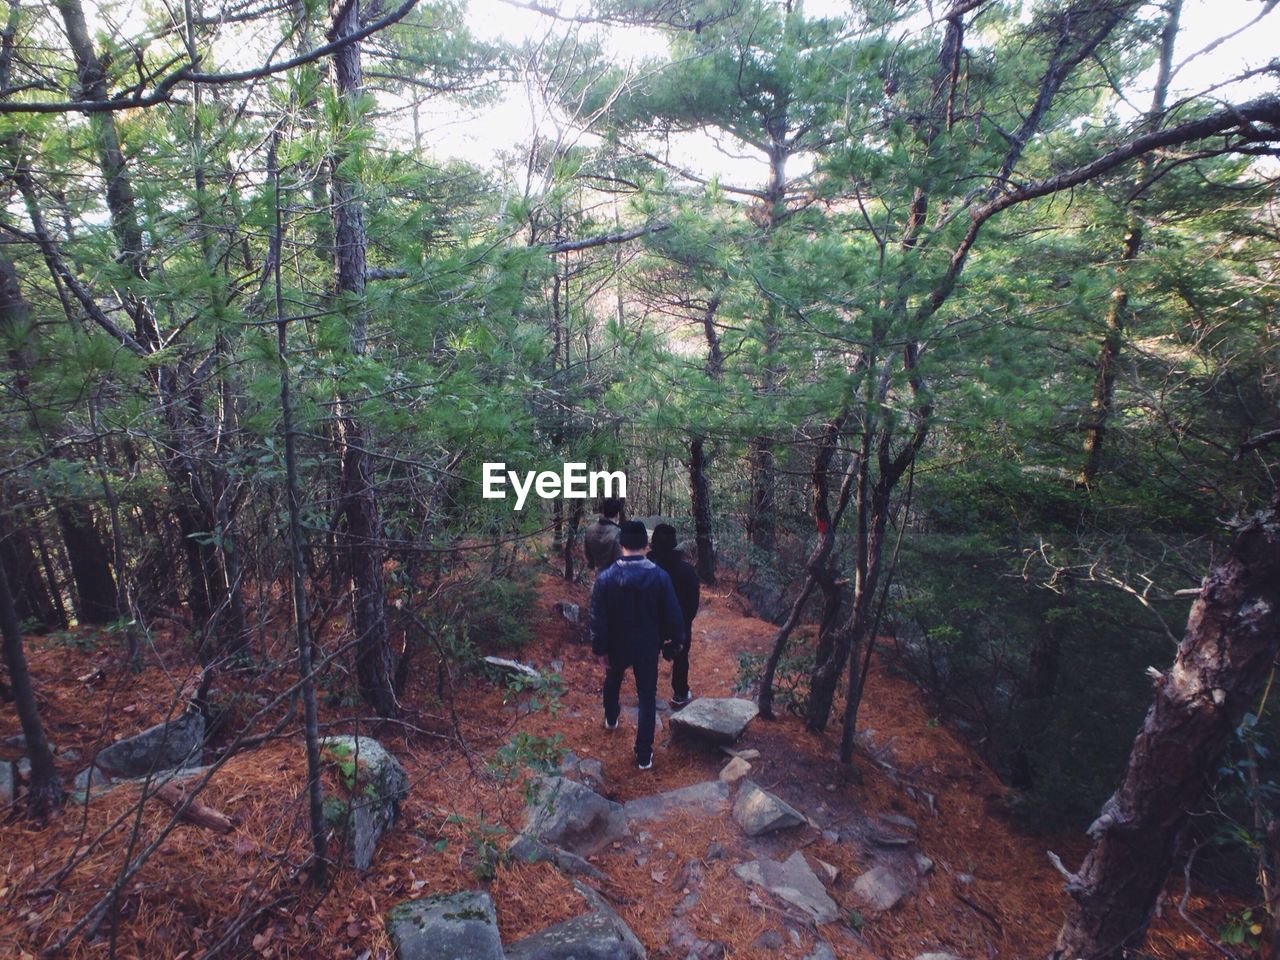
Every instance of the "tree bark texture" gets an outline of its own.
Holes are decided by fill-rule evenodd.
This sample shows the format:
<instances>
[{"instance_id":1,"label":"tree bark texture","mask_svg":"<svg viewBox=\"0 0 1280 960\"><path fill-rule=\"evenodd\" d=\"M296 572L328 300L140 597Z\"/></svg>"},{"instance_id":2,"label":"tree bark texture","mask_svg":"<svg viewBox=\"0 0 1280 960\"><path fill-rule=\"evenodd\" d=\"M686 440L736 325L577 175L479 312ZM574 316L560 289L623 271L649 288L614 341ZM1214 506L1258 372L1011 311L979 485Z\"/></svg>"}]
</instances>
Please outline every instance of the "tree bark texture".
<instances>
[{"instance_id":1,"label":"tree bark texture","mask_svg":"<svg viewBox=\"0 0 1280 960\"><path fill-rule=\"evenodd\" d=\"M385 613L385 592L382 565L382 530L370 448L370 434L353 414L348 398L342 398L339 432L342 449L341 503L346 522L345 557L352 584L353 625L356 635L356 673L361 696L381 716L394 716L398 710L394 692L394 665ZM341 158L335 158L332 181L335 259L335 291L348 315L350 351L356 358L366 355L369 319L364 301L367 242L359 184L341 171ZM357 123L358 102L363 90L360 43L351 43L333 54L335 83L349 113L348 122ZM361 9L358 0L338 1L331 35L336 39L358 31Z\"/></svg>"},{"instance_id":2,"label":"tree bark texture","mask_svg":"<svg viewBox=\"0 0 1280 960\"><path fill-rule=\"evenodd\" d=\"M31 770L28 792L28 815L43 818L62 803L63 794L38 709L23 644L23 640L10 586L3 564L0 564L0 631L3 635L3 653L13 697L26 741ZM8 540L8 525L0 522L0 540Z\"/></svg>"},{"instance_id":3,"label":"tree bark texture","mask_svg":"<svg viewBox=\"0 0 1280 960\"><path fill-rule=\"evenodd\" d=\"M1141 943L1176 853L1177 839L1189 817L1206 803L1219 759L1246 712L1255 709L1280 647L1280 492L1276 493L1265 510L1238 523L1235 537L1224 559L1204 579L1172 667L1156 680L1153 703L1136 738L1121 783L1088 831L1095 844L1067 886L1072 902L1052 957L1057 960L1118 960Z\"/></svg>"}]
</instances>

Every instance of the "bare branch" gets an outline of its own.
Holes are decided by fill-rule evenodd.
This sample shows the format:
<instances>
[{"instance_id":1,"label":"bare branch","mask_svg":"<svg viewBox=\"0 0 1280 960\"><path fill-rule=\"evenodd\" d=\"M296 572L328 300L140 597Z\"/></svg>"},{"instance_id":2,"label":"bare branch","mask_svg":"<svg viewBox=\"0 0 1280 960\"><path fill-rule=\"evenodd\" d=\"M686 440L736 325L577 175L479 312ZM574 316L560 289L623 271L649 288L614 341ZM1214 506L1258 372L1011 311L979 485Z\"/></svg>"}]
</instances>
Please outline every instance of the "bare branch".
<instances>
[{"instance_id":1,"label":"bare branch","mask_svg":"<svg viewBox=\"0 0 1280 960\"><path fill-rule=\"evenodd\" d=\"M98 113L146 107L169 101L173 95L174 88L184 82L203 85L223 85L264 78L316 61L363 39L403 19L417 4L418 0L406 0L396 10L365 27L285 61L265 64L251 69L228 73L201 73L196 70L196 63L190 61L161 79L150 93L144 95L136 88L132 96L119 96L103 100L43 101L10 101L0 103L0 113Z\"/></svg>"}]
</instances>

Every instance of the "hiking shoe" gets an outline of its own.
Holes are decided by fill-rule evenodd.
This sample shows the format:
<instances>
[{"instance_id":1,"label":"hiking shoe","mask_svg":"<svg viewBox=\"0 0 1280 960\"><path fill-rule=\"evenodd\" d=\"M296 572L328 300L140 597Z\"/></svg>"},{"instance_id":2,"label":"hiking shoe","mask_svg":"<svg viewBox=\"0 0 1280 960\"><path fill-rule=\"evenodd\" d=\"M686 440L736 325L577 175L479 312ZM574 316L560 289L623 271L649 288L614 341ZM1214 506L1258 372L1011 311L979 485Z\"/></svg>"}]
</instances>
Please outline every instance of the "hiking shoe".
<instances>
[{"instance_id":1,"label":"hiking shoe","mask_svg":"<svg viewBox=\"0 0 1280 960\"><path fill-rule=\"evenodd\" d=\"M607 717L604 720L604 728L608 731L614 731L618 729L620 721L620 718L610 722Z\"/></svg>"},{"instance_id":2,"label":"hiking shoe","mask_svg":"<svg viewBox=\"0 0 1280 960\"><path fill-rule=\"evenodd\" d=\"M668 702L673 711L678 711L689 705L694 700L690 691L682 698L671 698Z\"/></svg>"},{"instance_id":3,"label":"hiking shoe","mask_svg":"<svg viewBox=\"0 0 1280 960\"><path fill-rule=\"evenodd\" d=\"M647 759L637 759L638 770L648 770L652 768L653 764L653 758L651 754Z\"/></svg>"}]
</instances>

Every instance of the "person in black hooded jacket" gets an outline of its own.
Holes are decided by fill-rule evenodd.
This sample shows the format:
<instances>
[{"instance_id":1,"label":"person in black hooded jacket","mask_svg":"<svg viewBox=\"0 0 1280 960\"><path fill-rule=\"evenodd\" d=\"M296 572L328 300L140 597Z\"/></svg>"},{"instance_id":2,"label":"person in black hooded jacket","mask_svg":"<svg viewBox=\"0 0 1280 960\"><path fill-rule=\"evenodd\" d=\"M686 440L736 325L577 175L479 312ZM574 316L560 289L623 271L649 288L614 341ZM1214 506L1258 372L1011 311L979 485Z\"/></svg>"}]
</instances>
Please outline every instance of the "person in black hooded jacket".
<instances>
[{"instance_id":1,"label":"person in black hooded jacket","mask_svg":"<svg viewBox=\"0 0 1280 960\"><path fill-rule=\"evenodd\" d=\"M632 670L637 688L638 717L635 745L636 762L641 771L652 768L659 656L663 641L683 631L682 613L669 576L643 554L649 538L643 522L627 521L621 525L619 540L622 556L599 574L593 587L590 610L590 632L593 650L605 669L603 692L604 724L607 730L617 730L621 711L619 697L625 671Z\"/></svg>"},{"instance_id":2,"label":"person in black hooded jacket","mask_svg":"<svg viewBox=\"0 0 1280 960\"><path fill-rule=\"evenodd\" d=\"M672 662L672 697L669 702L673 710L679 710L688 704L692 698L688 682L690 645L692 636L692 623L700 604L700 584L695 570L676 549L676 530L670 524L659 524L654 528L648 558L669 574L681 609L684 629L682 637L664 638L663 656Z\"/></svg>"}]
</instances>

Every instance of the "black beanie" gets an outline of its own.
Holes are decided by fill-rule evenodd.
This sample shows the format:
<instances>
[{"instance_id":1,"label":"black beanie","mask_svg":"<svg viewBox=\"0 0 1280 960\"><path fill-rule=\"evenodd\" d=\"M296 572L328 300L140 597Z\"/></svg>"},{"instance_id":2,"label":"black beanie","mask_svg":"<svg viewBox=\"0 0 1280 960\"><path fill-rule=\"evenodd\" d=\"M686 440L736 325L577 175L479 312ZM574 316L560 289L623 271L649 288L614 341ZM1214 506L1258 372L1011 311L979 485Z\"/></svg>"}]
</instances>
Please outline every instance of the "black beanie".
<instances>
[{"instance_id":1,"label":"black beanie","mask_svg":"<svg viewBox=\"0 0 1280 960\"><path fill-rule=\"evenodd\" d=\"M622 547L629 550L641 550L648 544L648 532L643 522L636 520L630 520L622 522L619 541Z\"/></svg>"},{"instance_id":2,"label":"black beanie","mask_svg":"<svg viewBox=\"0 0 1280 960\"><path fill-rule=\"evenodd\" d=\"M662 523L655 526L651 541L651 548L653 552L662 554L674 552L677 545L675 528L669 524Z\"/></svg>"}]
</instances>

